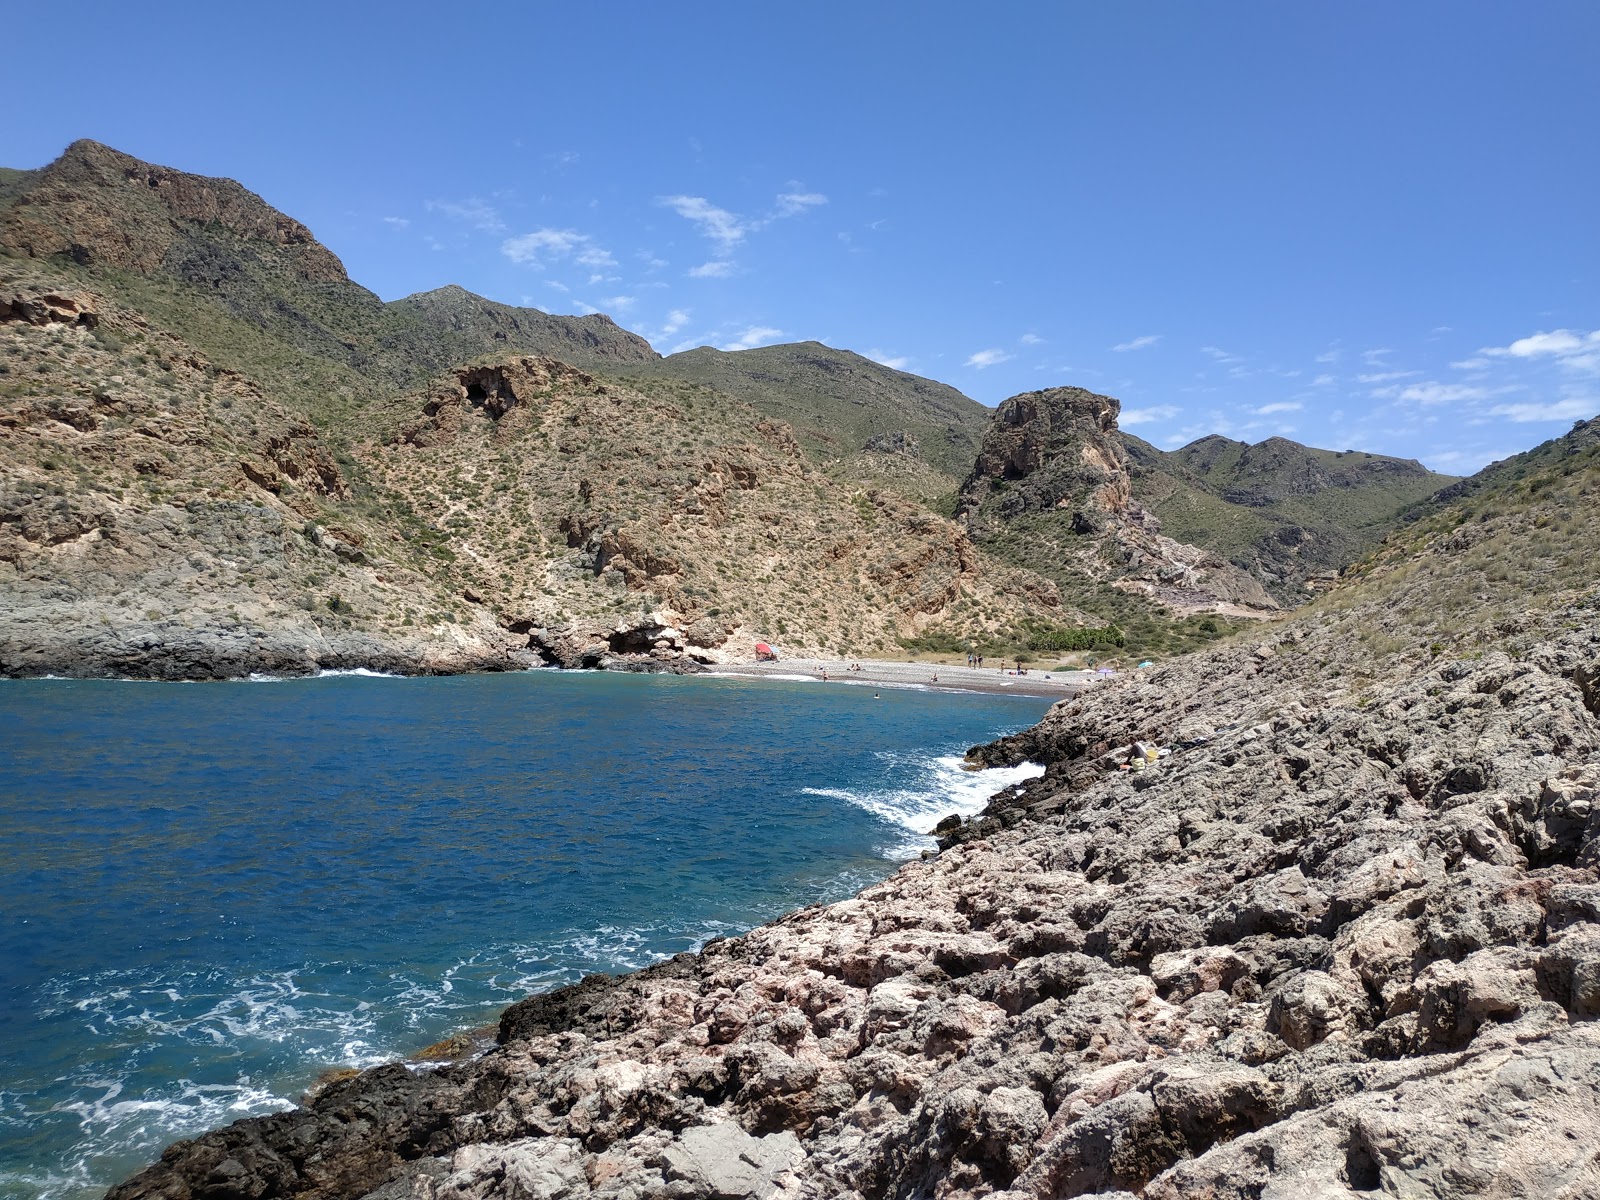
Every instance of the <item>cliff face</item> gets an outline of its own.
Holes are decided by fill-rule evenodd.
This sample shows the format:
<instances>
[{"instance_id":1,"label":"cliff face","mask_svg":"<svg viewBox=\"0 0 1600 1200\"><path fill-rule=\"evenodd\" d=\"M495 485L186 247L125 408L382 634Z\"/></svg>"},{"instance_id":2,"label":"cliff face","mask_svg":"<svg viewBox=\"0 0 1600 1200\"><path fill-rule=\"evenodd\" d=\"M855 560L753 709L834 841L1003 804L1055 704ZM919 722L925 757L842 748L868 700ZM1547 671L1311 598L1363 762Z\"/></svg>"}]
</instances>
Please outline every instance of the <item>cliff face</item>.
<instances>
[{"instance_id":1,"label":"cliff face","mask_svg":"<svg viewBox=\"0 0 1600 1200\"><path fill-rule=\"evenodd\" d=\"M1600 549L1600 526L1583 518L1600 485L1594 450L1564 455L1560 471L1497 491L1483 521L1449 511L1406 532L1341 587L1267 635L1103 686L1059 706L1035 729L972 752L978 762L1044 761L1048 771L973 822L945 827L947 850L842 903L814 908L617 981L601 976L506 1010L495 1050L474 1062L427 1073L389 1066L331 1086L294 1112L244 1122L170 1149L161 1162L112 1193L115 1199L201 1196L566 1197L1050 1198L1095 1195L1189 1198L1581 1196L1600 1194L1600 658L1600 597L1587 564ZM1132 742L1169 751L1134 771Z\"/></svg>"},{"instance_id":2,"label":"cliff face","mask_svg":"<svg viewBox=\"0 0 1600 1200\"><path fill-rule=\"evenodd\" d=\"M1108 582L1179 612L1220 611L1236 615L1263 614L1277 607L1257 580L1213 554L1161 535L1159 522L1133 499L1129 462L1117 430L1118 400L1076 388L1057 388L1011 397L999 407L984 438L974 467L962 487L956 511L978 542L1049 573L1052 558L1089 578ZM1008 526L1027 529L1025 543L1019 546L1007 538Z\"/></svg>"}]
</instances>

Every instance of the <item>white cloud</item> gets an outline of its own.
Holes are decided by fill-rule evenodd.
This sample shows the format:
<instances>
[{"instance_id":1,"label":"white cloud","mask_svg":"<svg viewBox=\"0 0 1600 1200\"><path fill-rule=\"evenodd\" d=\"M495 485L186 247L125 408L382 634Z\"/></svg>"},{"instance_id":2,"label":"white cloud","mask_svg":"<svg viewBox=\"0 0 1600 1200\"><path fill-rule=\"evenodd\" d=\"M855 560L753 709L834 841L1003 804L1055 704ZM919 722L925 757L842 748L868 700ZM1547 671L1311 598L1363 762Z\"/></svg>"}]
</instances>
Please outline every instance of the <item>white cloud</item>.
<instances>
[{"instance_id":1,"label":"white cloud","mask_svg":"<svg viewBox=\"0 0 1600 1200\"><path fill-rule=\"evenodd\" d=\"M1341 356L1341 351L1337 349L1333 349L1315 357L1315 361L1320 364L1333 364L1338 362Z\"/></svg>"},{"instance_id":2,"label":"white cloud","mask_svg":"<svg viewBox=\"0 0 1600 1200\"><path fill-rule=\"evenodd\" d=\"M1359 382L1368 384L1379 383L1386 383L1401 379L1414 377L1422 373L1415 370L1393 371L1358 375Z\"/></svg>"},{"instance_id":3,"label":"white cloud","mask_svg":"<svg viewBox=\"0 0 1600 1200\"><path fill-rule=\"evenodd\" d=\"M795 215L813 207L828 203L828 197L819 193L787 193L778 195L775 216L781 218Z\"/></svg>"},{"instance_id":4,"label":"white cloud","mask_svg":"<svg viewBox=\"0 0 1600 1200\"><path fill-rule=\"evenodd\" d=\"M695 278L727 278L733 273L734 265L730 260L713 260L692 268L687 272L688 276Z\"/></svg>"},{"instance_id":5,"label":"white cloud","mask_svg":"<svg viewBox=\"0 0 1600 1200\"><path fill-rule=\"evenodd\" d=\"M1012 356L1002 350L994 348L979 351L971 355L963 365L979 369L983 369L1009 360Z\"/></svg>"},{"instance_id":6,"label":"white cloud","mask_svg":"<svg viewBox=\"0 0 1600 1200\"><path fill-rule=\"evenodd\" d=\"M734 342L724 344L718 348L727 351L735 351L753 348L770 342L782 335L782 330L769 327L752 327L747 328Z\"/></svg>"},{"instance_id":7,"label":"white cloud","mask_svg":"<svg viewBox=\"0 0 1600 1200\"><path fill-rule=\"evenodd\" d=\"M1301 411L1304 406L1299 402L1274 402L1257 408L1253 411L1258 415L1269 415L1277 413Z\"/></svg>"},{"instance_id":8,"label":"white cloud","mask_svg":"<svg viewBox=\"0 0 1600 1200\"><path fill-rule=\"evenodd\" d=\"M1112 346L1111 350L1115 352L1126 352L1141 349L1157 343L1162 335L1143 335L1126 342Z\"/></svg>"},{"instance_id":9,"label":"white cloud","mask_svg":"<svg viewBox=\"0 0 1600 1200\"><path fill-rule=\"evenodd\" d=\"M595 267L616 266L615 261L607 251L595 244L590 236L574 230L561 230L545 228L504 240L501 247L502 254L513 262L541 269L549 262L571 258L586 266Z\"/></svg>"},{"instance_id":10,"label":"white cloud","mask_svg":"<svg viewBox=\"0 0 1600 1200\"><path fill-rule=\"evenodd\" d=\"M1232 364L1244 362L1243 358L1239 356L1214 346L1202 346L1200 351L1207 355L1220 364Z\"/></svg>"},{"instance_id":11,"label":"white cloud","mask_svg":"<svg viewBox=\"0 0 1600 1200\"><path fill-rule=\"evenodd\" d=\"M497 210L486 202L476 197L457 202L430 201L425 205L429 212L439 212L452 219L464 222L482 231L490 233L503 233L506 228Z\"/></svg>"},{"instance_id":12,"label":"white cloud","mask_svg":"<svg viewBox=\"0 0 1600 1200\"><path fill-rule=\"evenodd\" d=\"M410 224L410 220L402 217L388 216L381 218L382 222L398 230L402 230L408 228Z\"/></svg>"},{"instance_id":13,"label":"white cloud","mask_svg":"<svg viewBox=\"0 0 1600 1200\"><path fill-rule=\"evenodd\" d=\"M686 310L677 309L669 312L660 332L663 337L671 336L676 333L687 324L691 314Z\"/></svg>"},{"instance_id":14,"label":"white cloud","mask_svg":"<svg viewBox=\"0 0 1600 1200\"><path fill-rule=\"evenodd\" d=\"M1393 349L1384 347L1366 350L1362 354L1362 359L1370 366L1381 367L1389 365L1382 360L1393 353Z\"/></svg>"},{"instance_id":15,"label":"white cloud","mask_svg":"<svg viewBox=\"0 0 1600 1200\"><path fill-rule=\"evenodd\" d=\"M620 295L601 299L600 304L607 310L624 311L632 307L636 302L636 297L625 295Z\"/></svg>"},{"instance_id":16,"label":"white cloud","mask_svg":"<svg viewBox=\"0 0 1600 1200\"><path fill-rule=\"evenodd\" d=\"M1324 373L1318 375L1312 382L1312 386L1316 387L1333 386L1336 382L1336 378L1332 374Z\"/></svg>"},{"instance_id":17,"label":"white cloud","mask_svg":"<svg viewBox=\"0 0 1600 1200\"><path fill-rule=\"evenodd\" d=\"M1479 352L1485 355L1529 358L1551 355L1562 358L1581 352L1600 349L1600 330L1585 334L1565 329L1548 332L1542 332L1514 341L1507 347L1496 348L1486 347Z\"/></svg>"},{"instance_id":18,"label":"white cloud","mask_svg":"<svg viewBox=\"0 0 1600 1200\"><path fill-rule=\"evenodd\" d=\"M1029 332L1021 336L1018 340L1020 344L1030 346L1043 344L1046 340L1033 333Z\"/></svg>"},{"instance_id":19,"label":"white cloud","mask_svg":"<svg viewBox=\"0 0 1600 1200\"><path fill-rule=\"evenodd\" d=\"M553 280L546 281L546 286L552 288L561 292L566 293L570 291L569 287L563 283Z\"/></svg>"},{"instance_id":20,"label":"white cloud","mask_svg":"<svg viewBox=\"0 0 1600 1200\"><path fill-rule=\"evenodd\" d=\"M1118 420L1119 426L1126 427L1170 419L1179 414L1181 410L1174 406L1164 405L1146 408L1123 409Z\"/></svg>"},{"instance_id":21,"label":"white cloud","mask_svg":"<svg viewBox=\"0 0 1600 1200\"><path fill-rule=\"evenodd\" d=\"M1456 361L1449 364L1454 369L1470 371L1483 370L1491 365L1491 359L1484 357L1475 357L1464 360Z\"/></svg>"},{"instance_id":22,"label":"white cloud","mask_svg":"<svg viewBox=\"0 0 1600 1200\"><path fill-rule=\"evenodd\" d=\"M1513 422L1521 423L1547 421L1569 421L1591 417L1600 409L1600 398L1590 397L1575 397L1548 404L1527 403L1496 405L1489 410L1491 415L1508 417Z\"/></svg>"},{"instance_id":23,"label":"white cloud","mask_svg":"<svg viewBox=\"0 0 1600 1200\"><path fill-rule=\"evenodd\" d=\"M873 349L866 352L866 357L882 365L898 370L902 370L910 364L911 360L908 356L892 356L879 349Z\"/></svg>"},{"instance_id":24,"label":"white cloud","mask_svg":"<svg viewBox=\"0 0 1600 1200\"><path fill-rule=\"evenodd\" d=\"M670 208L680 216L696 224L703 236L714 242L726 253L743 240L749 228L738 215L713 205L703 197L679 195L658 198L658 203Z\"/></svg>"},{"instance_id":25,"label":"white cloud","mask_svg":"<svg viewBox=\"0 0 1600 1200\"><path fill-rule=\"evenodd\" d=\"M1485 356L1525 359L1552 358L1566 369L1588 373L1600 373L1600 329L1587 333L1565 329L1559 329L1548 332L1540 332L1515 341L1505 347L1485 347L1479 352Z\"/></svg>"}]
</instances>

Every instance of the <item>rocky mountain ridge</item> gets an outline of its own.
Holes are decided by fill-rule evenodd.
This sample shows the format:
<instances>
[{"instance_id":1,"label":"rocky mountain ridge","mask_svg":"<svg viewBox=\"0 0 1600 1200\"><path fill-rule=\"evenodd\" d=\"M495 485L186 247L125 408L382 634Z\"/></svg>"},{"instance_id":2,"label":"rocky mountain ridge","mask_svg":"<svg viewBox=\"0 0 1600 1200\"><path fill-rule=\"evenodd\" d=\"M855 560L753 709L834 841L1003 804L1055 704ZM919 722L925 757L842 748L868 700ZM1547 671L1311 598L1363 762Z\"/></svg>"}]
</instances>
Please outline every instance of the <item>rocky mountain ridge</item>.
<instances>
[{"instance_id":1,"label":"rocky mountain ridge","mask_svg":"<svg viewBox=\"0 0 1600 1200\"><path fill-rule=\"evenodd\" d=\"M1169 536L1203 546L1255 575L1281 604L1303 604L1308 591L1327 586L1341 569L1375 547L1409 507L1455 482L1454 478L1429 471L1418 462L1362 452L1317 450L1277 436L1252 445L1213 434L1166 453L1125 432L1121 437L1129 455L1134 499L1157 514Z\"/></svg>"}]
</instances>

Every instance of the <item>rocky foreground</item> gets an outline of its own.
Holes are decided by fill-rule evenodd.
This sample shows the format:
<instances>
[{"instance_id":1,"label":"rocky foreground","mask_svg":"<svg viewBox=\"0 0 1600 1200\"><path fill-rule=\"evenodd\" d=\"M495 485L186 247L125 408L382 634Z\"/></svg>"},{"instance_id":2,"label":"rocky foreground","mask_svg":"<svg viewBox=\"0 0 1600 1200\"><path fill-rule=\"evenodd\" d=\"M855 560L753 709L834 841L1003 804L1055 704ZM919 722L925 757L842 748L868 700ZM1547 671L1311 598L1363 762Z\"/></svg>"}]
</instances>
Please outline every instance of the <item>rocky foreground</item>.
<instances>
[{"instance_id":1,"label":"rocky foreground","mask_svg":"<svg viewBox=\"0 0 1600 1200\"><path fill-rule=\"evenodd\" d=\"M1353 607L1319 606L1256 642L1181 661L1061 703L1037 728L974 752L980 762L1044 760L1048 773L946 838L949 848L845 902L814 908L626 978L598 977L507 1010L496 1048L475 1061L426 1072L394 1064L327 1087L301 1108L181 1142L112 1197L158 1197L945 1197L1334 1198L1375 1192L1406 1197L1588 1197L1600 1195L1600 847L1600 609L1590 583L1541 614L1508 618L1481 640L1395 647L1438 597L1426 573L1405 565ZM1135 739L1172 751L1144 770L1122 769Z\"/></svg>"}]
</instances>

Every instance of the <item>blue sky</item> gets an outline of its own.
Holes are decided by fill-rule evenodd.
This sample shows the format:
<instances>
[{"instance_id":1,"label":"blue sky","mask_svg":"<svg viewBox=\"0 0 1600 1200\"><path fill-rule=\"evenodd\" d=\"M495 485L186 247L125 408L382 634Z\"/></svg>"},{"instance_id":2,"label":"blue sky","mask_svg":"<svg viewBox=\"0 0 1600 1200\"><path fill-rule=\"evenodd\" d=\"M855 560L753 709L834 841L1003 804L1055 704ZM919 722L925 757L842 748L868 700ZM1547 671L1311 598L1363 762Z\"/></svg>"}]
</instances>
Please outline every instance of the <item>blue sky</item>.
<instances>
[{"instance_id":1,"label":"blue sky","mask_svg":"<svg viewBox=\"0 0 1600 1200\"><path fill-rule=\"evenodd\" d=\"M1399 454L1459 473L1557 434L1600 409L1600 6L1589 1L1357 3L625 5L28 5L6 16L8 104L0 122L0 164L39 167L81 135L183 170L235 177L311 227L360 281L388 299L454 282L495 299L560 312L606 311L666 352L702 344L731 347L816 338L952 384L987 404L1030 389L1073 383L1120 397L1125 427L1167 448L1211 432Z\"/></svg>"}]
</instances>

